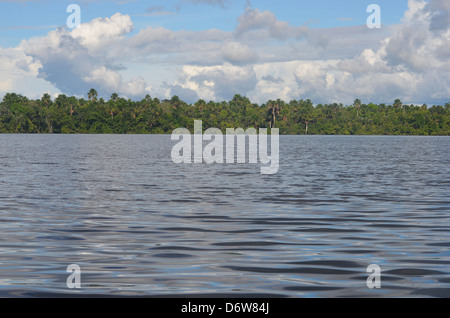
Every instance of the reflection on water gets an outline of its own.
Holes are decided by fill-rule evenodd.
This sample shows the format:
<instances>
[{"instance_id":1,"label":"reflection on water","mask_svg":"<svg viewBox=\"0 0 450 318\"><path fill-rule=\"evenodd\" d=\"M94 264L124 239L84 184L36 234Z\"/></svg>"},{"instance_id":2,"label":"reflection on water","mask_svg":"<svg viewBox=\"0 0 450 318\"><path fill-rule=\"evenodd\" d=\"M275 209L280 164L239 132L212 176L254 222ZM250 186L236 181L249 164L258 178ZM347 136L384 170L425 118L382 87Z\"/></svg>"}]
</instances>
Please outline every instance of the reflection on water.
<instances>
[{"instance_id":1,"label":"reflection on water","mask_svg":"<svg viewBox=\"0 0 450 318\"><path fill-rule=\"evenodd\" d=\"M173 143L169 136L55 135L0 135L0 296L100 295L206 295L310 297L450 296L450 201L449 197L450 137L346 137L280 136L280 169L277 175L261 175L259 165L177 165L172 163L170 153ZM77 263L82 269L81 290L68 290L66 267ZM367 267L376 263L382 268L381 289L371 290L366 287Z\"/></svg>"}]
</instances>

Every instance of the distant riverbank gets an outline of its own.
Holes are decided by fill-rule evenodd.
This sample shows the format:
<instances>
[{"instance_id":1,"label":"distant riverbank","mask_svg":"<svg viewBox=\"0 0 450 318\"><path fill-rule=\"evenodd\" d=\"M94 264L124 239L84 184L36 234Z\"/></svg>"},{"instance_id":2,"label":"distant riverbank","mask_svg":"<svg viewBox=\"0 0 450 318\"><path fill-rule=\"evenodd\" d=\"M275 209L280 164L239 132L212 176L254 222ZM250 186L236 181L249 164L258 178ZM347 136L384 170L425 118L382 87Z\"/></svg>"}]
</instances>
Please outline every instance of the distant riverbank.
<instances>
[{"instance_id":1,"label":"distant riverbank","mask_svg":"<svg viewBox=\"0 0 450 318\"><path fill-rule=\"evenodd\" d=\"M24 96L13 93L7 93L0 104L0 133L26 133L91 134L171 134L174 129L182 127L193 131L194 120L202 120L204 129L215 127L225 133L226 128L279 128L281 135L405 135L415 136L422 135L446 136L450 135L450 102L443 105L423 106L405 105L398 99L391 105L370 103L366 104L357 99L352 105L336 104L315 104L310 100L295 100L288 102L280 100L270 100L261 105L252 103L248 98L236 94L231 101L215 102L200 100L193 104L187 104L175 96L168 100L160 100L147 95L142 101L130 101L113 94L109 100L100 99L94 94L87 99L59 95L54 101L47 93L41 99L31 100Z\"/></svg>"}]
</instances>

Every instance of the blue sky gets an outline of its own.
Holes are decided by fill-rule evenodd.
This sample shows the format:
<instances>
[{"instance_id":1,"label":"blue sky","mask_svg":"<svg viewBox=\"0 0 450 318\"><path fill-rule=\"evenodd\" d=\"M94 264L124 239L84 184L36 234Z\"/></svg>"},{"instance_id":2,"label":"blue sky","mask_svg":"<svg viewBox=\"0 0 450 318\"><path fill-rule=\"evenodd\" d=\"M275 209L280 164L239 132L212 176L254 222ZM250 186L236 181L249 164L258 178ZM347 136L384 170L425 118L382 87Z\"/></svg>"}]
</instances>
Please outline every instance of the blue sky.
<instances>
[{"instance_id":1,"label":"blue sky","mask_svg":"<svg viewBox=\"0 0 450 318\"><path fill-rule=\"evenodd\" d=\"M248 96L257 103L276 98L289 99L311 98L315 102L336 102L351 103L356 97L368 102L391 102L394 97L409 103L441 103L450 100L449 86L449 0L374 0L370 1L356 0L277 1L269 0L182 0L160 1L126 0L86 0L82 1L42 0L0 0L0 96L11 90L35 98L49 91L54 97L61 93L82 96L88 87L94 87L107 99L113 91L127 97L138 99L148 93L158 98L167 98L175 94L190 102L200 98L208 100L230 99L236 92ZM80 4L82 27L71 31L66 26L67 6L72 3ZM381 7L381 29L368 29L366 7L373 2Z\"/></svg>"},{"instance_id":2,"label":"blue sky","mask_svg":"<svg viewBox=\"0 0 450 318\"><path fill-rule=\"evenodd\" d=\"M308 25L315 28L323 28L366 24L367 15L366 10L367 6L375 1L349 0L344 1L324 0L313 1L297 0L285 0L275 1L271 0L237 1L224 1L223 5L219 4L215 5L176 0L166 1L113 1L109 0L87 1L60 0L34 1L11 1L1 1L0 24L2 34L1 41L2 46L18 45L23 38L47 34L52 27L65 25L67 17L66 9L68 4L75 3L81 6L82 12L82 22L90 21L98 17L107 17L119 12L132 16L137 29L149 26L160 26L175 30L204 30L214 28L231 31L237 23L237 17L241 15L245 7L250 5L263 11L268 10L276 14L277 18L293 25ZM407 7L407 0L399 0L393 1L381 0L376 2L382 7L383 23L389 25L399 23Z\"/></svg>"}]
</instances>

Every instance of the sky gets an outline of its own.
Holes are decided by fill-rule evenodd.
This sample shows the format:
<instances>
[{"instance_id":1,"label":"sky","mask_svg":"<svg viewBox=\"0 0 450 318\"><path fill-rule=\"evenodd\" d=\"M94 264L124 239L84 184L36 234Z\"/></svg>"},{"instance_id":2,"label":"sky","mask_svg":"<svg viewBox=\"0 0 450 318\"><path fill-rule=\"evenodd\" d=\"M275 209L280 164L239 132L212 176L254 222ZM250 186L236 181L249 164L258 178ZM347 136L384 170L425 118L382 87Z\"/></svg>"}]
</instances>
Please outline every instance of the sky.
<instances>
[{"instance_id":1,"label":"sky","mask_svg":"<svg viewBox=\"0 0 450 318\"><path fill-rule=\"evenodd\" d=\"M40 98L45 92L55 97L61 94L85 98L90 88L95 88L101 97L108 99L114 91L123 97L139 101L147 94L160 99L170 98L175 95L192 104L199 99L218 101L231 100L236 93L249 97L252 102L263 103L271 99L293 100L310 99L315 103L343 103L349 105L358 97L365 103L371 102L391 104L397 98L408 104L444 104L450 101L450 0L341 0L292 1L288 0L179 0L160 1L128 0L0 0L0 97L9 92L15 92L31 98ZM380 7L381 28L369 28L366 22L373 12L367 12L367 7L373 3ZM70 4L80 5L81 25L71 30L66 22L73 12L66 12Z\"/></svg>"}]
</instances>

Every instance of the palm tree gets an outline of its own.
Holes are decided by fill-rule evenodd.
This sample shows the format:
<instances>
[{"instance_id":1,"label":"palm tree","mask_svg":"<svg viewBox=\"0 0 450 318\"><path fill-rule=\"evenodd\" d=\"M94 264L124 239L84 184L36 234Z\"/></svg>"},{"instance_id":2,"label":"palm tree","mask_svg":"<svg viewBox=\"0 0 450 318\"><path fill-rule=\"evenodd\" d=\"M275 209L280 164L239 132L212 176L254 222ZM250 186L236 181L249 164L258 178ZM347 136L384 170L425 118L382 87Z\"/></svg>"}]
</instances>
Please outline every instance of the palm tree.
<instances>
[{"instance_id":1,"label":"palm tree","mask_svg":"<svg viewBox=\"0 0 450 318\"><path fill-rule=\"evenodd\" d=\"M396 99L394 102L393 107L397 109L401 108L403 104L402 103L400 99Z\"/></svg>"},{"instance_id":2,"label":"palm tree","mask_svg":"<svg viewBox=\"0 0 450 318\"><path fill-rule=\"evenodd\" d=\"M405 115L406 110L405 105L403 105L402 101L400 99L396 99L394 102L393 106L396 110L397 109L403 108L403 115Z\"/></svg>"},{"instance_id":3,"label":"palm tree","mask_svg":"<svg viewBox=\"0 0 450 318\"><path fill-rule=\"evenodd\" d=\"M270 102L268 106L269 115L271 116L270 123L270 128L274 128L275 126L276 119L276 115L279 115L281 110L279 105L278 103Z\"/></svg>"},{"instance_id":4,"label":"palm tree","mask_svg":"<svg viewBox=\"0 0 450 318\"><path fill-rule=\"evenodd\" d=\"M202 100L204 99L200 99L194 104L197 109L201 112L203 111L203 110L206 106L206 101Z\"/></svg>"},{"instance_id":5,"label":"palm tree","mask_svg":"<svg viewBox=\"0 0 450 318\"><path fill-rule=\"evenodd\" d=\"M68 98L68 102L70 107L70 111L69 112L71 117L75 112L75 107L77 107L78 109L79 103L78 99L74 98L76 97L73 97L73 96Z\"/></svg>"},{"instance_id":6,"label":"palm tree","mask_svg":"<svg viewBox=\"0 0 450 318\"><path fill-rule=\"evenodd\" d=\"M65 94L61 94L54 100L56 101L54 101L56 105L60 108L64 108L66 105L68 98Z\"/></svg>"},{"instance_id":7,"label":"palm tree","mask_svg":"<svg viewBox=\"0 0 450 318\"><path fill-rule=\"evenodd\" d=\"M96 100L96 99L98 95L97 91L96 90L92 88L88 93L88 99L92 100L92 101Z\"/></svg>"},{"instance_id":8,"label":"palm tree","mask_svg":"<svg viewBox=\"0 0 450 318\"><path fill-rule=\"evenodd\" d=\"M181 106L182 102L178 96L176 95L175 95L171 98L170 102L172 106L173 109L177 109Z\"/></svg>"},{"instance_id":9,"label":"palm tree","mask_svg":"<svg viewBox=\"0 0 450 318\"><path fill-rule=\"evenodd\" d=\"M314 122L315 118L314 113L314 106L310 99L305 100L307 101L301 100L300 102L298 112L299 117L299 122L301 122L305 124L305 135L309 134L308 133L308 128L310 123Z\"/></svg>"},{"instance_id":10,"label":"palm tree","mask_svg":"<svg viewBox=\"0 0 450 318\"><path fill-rule=\"evenodd\" d=\"M117 93L114 93L112 94L110 99L114 101L114 102L117 101L118 97L119 97Z\"/></svg>"},{"instance_id":11,"label":"palm tree","mask_svg":"<svg viewBox=\"0 0 450 318\"><path fill-rule=\"evenodd\" d=\"M42 96L41 100L45 107L50 107L48 106L52 103L50 95L47 93L46 93Z\"/></svg>"},{"instance_id":12,"label":"palm tree","mask_svg":"<svg viewBox=\"0 0 450 318\"><path fill-rule=\"evenodd\" d=\"M111 100L107 103L106 107L107 113L108 111L111 116L112 121L114 119L114 115L117 113L117 109L116 104L113 100Z\"/></svg>"},{"instance_id":13,"label":"palm tree","mask_svg":"<svg viewBox=\"0 0 450 318\"><path fill-rule=\"evenodd\" d=\"M48 127L48 132L51 133L53 132L53 127L49 117L50 115L50 107L52 103L51 96L47 93L46 93L42 96L41 101L44 106L43 113L44 111L45 116L45 120Z\"/></svg>"},{"instance_id":14,"label":"palm tree","mask_svg":"<svg viewBox=\"0 0 450 318\"><path fill-rule=\"evenodd\" d=\"M361 105L361 101L360 99L356 99L354 102L354 106L356 107L357 111L357 117L359 117L359 112Z\"/></svg>"},{"instance_id":15,"label":"palm tree","mask_svg":"<svg viewBox=\"0 0 450 318\"><path fill-rule=\"evenodd\" d=\"M111 97L107 104L107 110L111 116L112 121L114 118L114 114L117 112L116 107L116 102L118 101L119 97L117 93L113 93L111 96Z\"/></svg>"}]
</instances>

